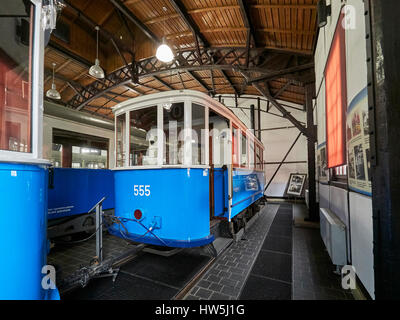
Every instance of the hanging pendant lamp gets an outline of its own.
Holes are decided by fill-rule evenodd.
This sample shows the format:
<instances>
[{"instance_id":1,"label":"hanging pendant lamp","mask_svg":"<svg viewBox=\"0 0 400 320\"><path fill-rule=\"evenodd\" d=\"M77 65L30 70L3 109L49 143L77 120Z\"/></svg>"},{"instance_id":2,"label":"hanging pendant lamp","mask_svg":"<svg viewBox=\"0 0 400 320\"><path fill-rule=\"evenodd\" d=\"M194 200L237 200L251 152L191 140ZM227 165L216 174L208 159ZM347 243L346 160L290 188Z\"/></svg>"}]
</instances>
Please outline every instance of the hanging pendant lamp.
<instances>
[{"instance_id":1,"label":"hanging pendant lamp","mask_svg":"<svg viewBox=\"0 0 400 320\"><path fill-rule=\"evenodd\" d=\"M99 28L97 25L95 28L97 33L96 48L96 55L95 64L89 68L89 75L90 75L98 79L103 79L105 76L104 70L100 67L100 62L98 58L98 38Z\"/></svg>"},{"instance_id":2,"label":"hanging pendant lamp","mask_svg":"<svg viewBox=\"0 0 400 320\"><path fill-rule=\"evenodd\" d=\"M157 59L165 63L169 63L174 59L174 55L170 47L166 44L165 37L164 37L162 41L162 44L157 48L156 55ZM165 7L163 7L164 12L167 12L167 8Z\"/></svg>"},{"instance_id":3,"label":"hanging pendant lamp","mask_svg":"<svg viewBox=\"0 0 400 320\"><path fill-rule=\"evenodd\" d=\"M56 86L54 82L54 71L56 64L57 63L53 63L53 77L52 82L51 89L49 89L46 93L46 97L57 100L60 100L61 98L61 96L59 92L57 91Z\"/></svg>"}]
</instances>

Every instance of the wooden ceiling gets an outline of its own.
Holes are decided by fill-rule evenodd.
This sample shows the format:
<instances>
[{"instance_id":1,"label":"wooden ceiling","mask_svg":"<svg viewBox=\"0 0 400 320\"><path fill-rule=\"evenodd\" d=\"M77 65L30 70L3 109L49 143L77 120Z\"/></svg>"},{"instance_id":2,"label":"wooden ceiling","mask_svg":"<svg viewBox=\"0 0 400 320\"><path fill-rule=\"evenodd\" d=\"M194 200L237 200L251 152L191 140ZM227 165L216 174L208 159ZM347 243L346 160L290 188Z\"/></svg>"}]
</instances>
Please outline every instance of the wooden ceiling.
<instances>
[{"instance_id":1,"label":"wooden ceiling","mask_svg":"<svg viewBox=\"0 0 400 320\"><path fill-rule=\"evenodd\" d=\"M117 103L133 97L167 90L194 89L213 95L227 94L248 95L260 95L259 91L244 76L244 72L253 79L259 79L274 98L303 105L305 97L304 83L313 79L313 55L317 34L316 0L117 0L65 0L66 5L58 20L58 25L70 30L66 40L54 33L45 52L45 91L50 88L52 62L56 63L55 72L55 83L62 96L62 103L69 107L93 113L106 117L112 117L111 107ZM177 60L173 65L163 65L154 59L156 48L163 38L174 50ZM100 81L89 76L88 71L96 56L96 34L94 28L96 24L100 26L99 60L108 77Z\"/></svg>"}]
</instances>

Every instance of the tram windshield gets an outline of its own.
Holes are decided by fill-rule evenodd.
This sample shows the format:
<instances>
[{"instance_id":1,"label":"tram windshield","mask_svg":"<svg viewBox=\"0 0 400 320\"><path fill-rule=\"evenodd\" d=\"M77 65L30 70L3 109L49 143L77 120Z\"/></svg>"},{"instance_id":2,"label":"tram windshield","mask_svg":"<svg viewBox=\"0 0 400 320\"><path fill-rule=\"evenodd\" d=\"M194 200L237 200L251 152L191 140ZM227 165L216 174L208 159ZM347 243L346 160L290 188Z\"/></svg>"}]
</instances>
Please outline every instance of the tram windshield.
<instances>
[{"instance_id":1,"label":"tram windshield","mask_svg":"<svg viewBox=\"0 0 400 320\"><path fill-rule=\"evenodd\" d=\"M157 106L136 110L130 112L130 137L129 166L157 165L158 153L158 145L157 122Z\"/></svg>"},{"instance_id":2,"label":"tram windshield","mask_svg":"<svg viewBox=\"0 0 400 320\"><path fill-rule=\"evenodd\" d=\"M171 104L163 104L163 125L164 141L163 164L168 165L172 165L183 164L183 149L184 141L183 137L184 129L184 103L175 103Z\"/></svg>"},{"instance_id":3,"label":"tram windshield","mask_svg":"<svg viewBox=\"0 0 400 320\"><path fill-rule=\"evenodd\" d=\"M31 106L31 65L32 25L33 5L28 1L3 0L1 6L2 14L0 17L0 28L2 31L0 38L0 150L14 151L27 153L31 153L31 119L32 115Z\"/></svg>"}]
</instances>

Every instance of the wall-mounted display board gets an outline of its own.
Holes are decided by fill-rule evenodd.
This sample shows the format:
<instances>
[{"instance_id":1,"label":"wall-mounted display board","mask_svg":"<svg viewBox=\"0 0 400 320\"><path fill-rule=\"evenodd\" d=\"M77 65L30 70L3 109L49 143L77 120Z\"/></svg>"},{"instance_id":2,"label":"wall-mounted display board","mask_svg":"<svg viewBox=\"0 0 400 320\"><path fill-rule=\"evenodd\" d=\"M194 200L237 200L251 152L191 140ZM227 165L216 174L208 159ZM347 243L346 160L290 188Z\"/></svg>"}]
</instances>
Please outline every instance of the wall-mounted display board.
<instances>
[{"instance_id":1,"label":"wall-mounted display board","mask_svg":"<svg viewBox=\"0 0 400 320\"><path fill-rule=\"evenodd\" d=\"M326 143L323 143L318 146L317 151L317 165L318 181L321 183L328 183L329 179L329 171L327 167L326 145Z\"/></svg>"},{"instance_id":2,"label":"wall-mounted display board","mask_svg":"<svg viewBox=\"0 0 400 320\"><path fill-rule=\"evenodd\" d=\"M302 174L296 173L297 174L291 173L290 176L288 183L286 194L290 196L295 196L299 197L302 196L303 190L307 175L306 174Z\"/></svg>"},{"instance_id":3,"label":"wall-mounted display board","mask_svg":"<svg viewBox=\"0 0 400 320\"><path fill-rule=\"evenodd\" d=\"M347 112L347 122L346 129L347 145L348 167L348 178L349 188L355 191L371 196L371 175L370 152L369 124L368 113L368 95L367 88L364 88L352 101L349 106Z\"/></svg>"}]
</instances>

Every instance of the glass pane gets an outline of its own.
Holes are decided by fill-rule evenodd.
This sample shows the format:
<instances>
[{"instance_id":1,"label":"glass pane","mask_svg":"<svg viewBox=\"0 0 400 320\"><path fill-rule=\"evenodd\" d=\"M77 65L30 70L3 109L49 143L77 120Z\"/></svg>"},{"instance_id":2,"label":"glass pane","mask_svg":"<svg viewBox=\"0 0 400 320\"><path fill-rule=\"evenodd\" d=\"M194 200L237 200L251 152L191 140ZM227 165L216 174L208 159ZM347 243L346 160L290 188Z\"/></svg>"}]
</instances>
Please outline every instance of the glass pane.
<instances>
[{"instance_id":1,"label":"glass pane","mask_svg":"<svg viewBox=\"0 0 400 320\"><path fill-rule=\"evenodd\" d=\"M256 169L259 170L261 169L261 148L258 146L256 146Z\"/></svg>"},{"instance_id":2,"label":"glass pane","mask_svg":"<svg viewBox=\"0 0 400 320\"><path fill-rule=\"evenodd\" d=\"M173 104L167 104L163 105L163 127L165 139L164 148L163 163L169 165L183 164L183 151L184 141L183 137L184 121L184 103L175 103Z\"/></svg>"},{"instance_id":3,"label":"glass pane","mask_svg":"<svg viewBox=\"0 0 400 320\"><path fill-rule=\"evenodd\" d=\"M157 121L157 106L153 106L144 109L136 110L130 112L130 144L129 165L132 166L157 165L158 153Z\"/></svg>"},{"instance_id":4,"label":"glass pane","mask_svg":"<svg viewBox=\"0 0 400 320\"><path fill-rule=\"evenodd\" d=\"M84 147L72 146L72 168L80 168L99 169L103 169L107 168L107 150L103 150L91 147Z\"/></svg>"},{"instance_id":5,"label":"glass pane","mask_svg":"<svg viewBox=\"0 0 400 320\"><path fill-rule=\"evenodd\" d=\"M210 164L212 164L216 167L220 167L226 164L231 164L232 158L232 154L228 151L230 150L229 141L230 140L229 136L231 133L229 125L229 120L214 112L210 109L209 118L209 122L210 136L213 138L210 141L210 151L211 159Z\"/></svg>"},{"instance_id":6,"label":"glass pane","mask_svg":"<svg viewBox=\"0 0 400 320\"><path fill-rule=\"evenodd\" d=\"M50 160L53 166L56 167L61 167L62 165L62 146L63 145L54 143L52 145L52 149L51 158Z\"/></svg>"},{"instance_id":7,"label":"glass pane","mask_svg":"<svg viewBox=\"0 0 400 320\"><path fill-rule=\"evenodd\" d=\"M248 163L247 158L247 137L243 135L241 135L241 166L247 166Z\"/></svg>"},{"instance_id":8,"label":"glass pane","mask_svg":"<svg viewBox=\"0 0 400 320\"><path fill-rule=\"evenodd\" d=\"M233 127L233 165L235 166L239 166L239 131L237 128Z\"/></svg>"},{"instance_id":9,"label":"glass pane","mask_svg":"<svg viewBox=\"0 0 400 320\"><path fill-rule=\"evenodd\" d=\"M254 159L255 157L254 152L255 154L254 147L254 142L253 140L249 140L249 160L250 168L254 168L255 164Z\"/></svg>"},{"instance_id":10,"label":"glass pane","mask_svg":"<svg viewBox=\"0 0 400 320\"><path fill-rule=\"evenodd\" d=\"M206 164L205 157L205 107L197 104L193 104L192 107L192 164L195 165Z\"/></svg>"},{"instance_id":11,"label":"glass pane","mask_svg":"<svg viewBox=\"0 0 400 320\"><path fill-rule=\"evenodd\" d=\"M125 135L126 128L125 123L126 125L126 114L122 114L117 117L116 122L116 166L119 167L123 167L124 165L126 154L126 146L125 141L126 133Z\"/></svg>"},{"instance_id":12,"label":"glass pane","mask_svg":"<svg viewBox=\"0 0 400 320\"><path fill-rule=\"evenodd\" d=\"M1 4L0 28L1 32L0 41L0 150L7 150L27 153L31 153L31 53L32 35L33 7L29 1L4 0Z\"/></svg>"}]
</instances>

